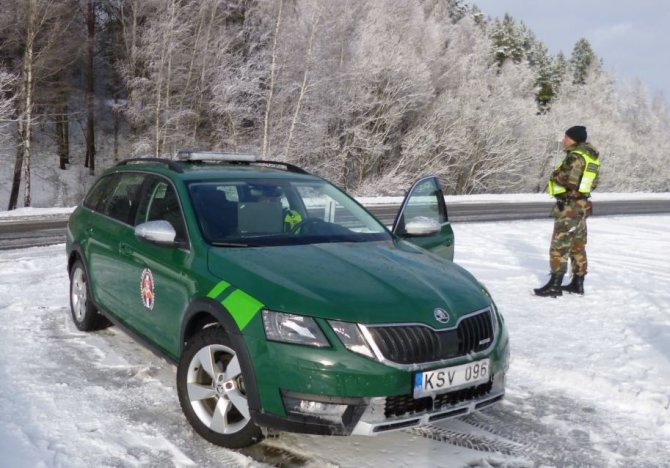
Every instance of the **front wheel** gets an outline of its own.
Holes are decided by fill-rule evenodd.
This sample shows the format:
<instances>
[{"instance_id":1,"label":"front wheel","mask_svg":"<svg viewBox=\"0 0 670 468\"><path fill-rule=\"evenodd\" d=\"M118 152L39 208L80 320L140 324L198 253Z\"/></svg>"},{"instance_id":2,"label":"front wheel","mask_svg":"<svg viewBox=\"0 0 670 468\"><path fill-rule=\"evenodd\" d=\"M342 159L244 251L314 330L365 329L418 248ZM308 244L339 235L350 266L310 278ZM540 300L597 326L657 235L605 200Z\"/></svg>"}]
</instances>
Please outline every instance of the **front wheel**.
<instances>
[{"instance_id":1,"label":"front wheel","mask_svg":"<svg viewBox=\"0 0 670 468\"><path fill-rule=\"evenodd\" d=\"M244 379L239 360L238 354L223 329L219 327L210 327L200 331L190 340L183 353L179 362L177 372L177 390L182 409L188 421L199 434L211 443L230 448L240 448L259 442L262 438L262 432L251 420Z\"/></svg>"}]
</instances>

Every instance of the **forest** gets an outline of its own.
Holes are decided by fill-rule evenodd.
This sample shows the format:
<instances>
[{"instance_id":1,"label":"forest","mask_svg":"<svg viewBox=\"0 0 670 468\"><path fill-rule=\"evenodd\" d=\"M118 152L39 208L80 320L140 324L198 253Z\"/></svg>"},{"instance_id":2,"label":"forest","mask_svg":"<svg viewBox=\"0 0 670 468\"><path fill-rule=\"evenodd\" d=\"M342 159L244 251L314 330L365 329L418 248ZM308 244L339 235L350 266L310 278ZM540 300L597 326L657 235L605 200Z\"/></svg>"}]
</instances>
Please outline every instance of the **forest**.
<instances>
[{"instance_id":1,"label":"forest","mask_svg":"<svg viewBox=\"0 0 670 468\"><path fill-rule=\"evenodd\" d=\"M473 3L453 0L0 0L0 210L32 206L69 206L77 204L98 173L129 157L173 157L180 148L256 153L260 158L295 163L356 195L398 195L419 175L437 174L446 194L543 192L548 174L562 157L559 141L566 128L579 124L589 128L589 140L600 150L602 162L601 192L669 191L670 180L660 168L670 148L670 114L663 94L651 96L642 82L624 83L611 73L586 39L580 39L569 54L552 55L534 32L512 17L490 18Z\"/></svg>"}]
</instances>

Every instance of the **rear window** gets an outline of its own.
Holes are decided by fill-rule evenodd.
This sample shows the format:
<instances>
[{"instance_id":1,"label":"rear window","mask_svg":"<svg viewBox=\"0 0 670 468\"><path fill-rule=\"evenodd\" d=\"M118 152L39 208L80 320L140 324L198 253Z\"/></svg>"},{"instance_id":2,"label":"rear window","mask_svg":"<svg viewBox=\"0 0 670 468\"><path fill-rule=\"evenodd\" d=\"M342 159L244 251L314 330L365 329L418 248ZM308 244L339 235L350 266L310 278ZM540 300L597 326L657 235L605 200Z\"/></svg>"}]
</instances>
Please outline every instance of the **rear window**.
<instances>
[{"instance_id":1,"label":"rear window","mask_svg":"<svg viewBox=\"0 0 670 468\"><path fill-rule=\"evenodd\" d=\"M130 225L134 224L134 219L137 206L137 201L142 184L145 178L145 174L133 173L119 173L106 176L100 179L91 190L85 199L83 205L88 208L122 222Z\"/></svg>"},{"instance_id":2,"label":"rear window","mask_svg":"<svg viewBox=\"0 0 670 468\"><path fill-rule=\"evenodd\" d=\"M103 177L97 181L84 200L83 205L88 208L94 211L100 211L105 205L115 187L115 183L118 179L118 174L114 174Z\"/></svg>"}]
</instances>

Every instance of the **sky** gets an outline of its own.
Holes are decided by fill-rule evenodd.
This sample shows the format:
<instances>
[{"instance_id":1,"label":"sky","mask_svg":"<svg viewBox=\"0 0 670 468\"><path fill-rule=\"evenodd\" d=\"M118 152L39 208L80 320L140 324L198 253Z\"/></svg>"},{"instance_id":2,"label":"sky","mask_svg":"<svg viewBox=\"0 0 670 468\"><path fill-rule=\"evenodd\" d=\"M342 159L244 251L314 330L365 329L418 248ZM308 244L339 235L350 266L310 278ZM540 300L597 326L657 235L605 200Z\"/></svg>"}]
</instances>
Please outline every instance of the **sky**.
<instances>
[{"instance_id":1,"label":"sky","mask_svg":"<svg viewBox=\"0 0 670 468\"><path fill-rule=\"evenodd\" d=\"M597 54L604 62L605 69L624 81L639 79L646 85L651 95L660 91L670 102L670 28L667 20L670 16L670 0L471 0L469 3L477 5L486 16L502 17L506 12L530 28L554 55L561 51L569 57L577 40L583 37L589 41Z\"/></svg>"},{"instance_id":2,"label":"sky","mask_svg":"<svg viewBox=\"0 0 670 468\"><path fill-rule=\"evenodd\" d=\"M598 217L589 220L589 267L584 296L568 295L556 299L533 297L531 290L542 285L548 279L548 249L553 225L550 219L488 223L457 223L453 226L456 238L455 260L487 286L505 318L512 350L505 400L478 414L374 437L330 437L281 433L245 451L233 451L208 444L190 429L180 409L175 390L175 368L131 340L115 327L91 334L78 331L70 318L64 245L0 251L0 465L14 468L192 466L264 467L264 462L305 468L338 467L371 468L381 466L500 468L579 466L617 467L626 466L670 467L670 287L668 226L670 215ZM525 196L516 196L516 201L528 201Z\"/></svg>"}]
</instances>

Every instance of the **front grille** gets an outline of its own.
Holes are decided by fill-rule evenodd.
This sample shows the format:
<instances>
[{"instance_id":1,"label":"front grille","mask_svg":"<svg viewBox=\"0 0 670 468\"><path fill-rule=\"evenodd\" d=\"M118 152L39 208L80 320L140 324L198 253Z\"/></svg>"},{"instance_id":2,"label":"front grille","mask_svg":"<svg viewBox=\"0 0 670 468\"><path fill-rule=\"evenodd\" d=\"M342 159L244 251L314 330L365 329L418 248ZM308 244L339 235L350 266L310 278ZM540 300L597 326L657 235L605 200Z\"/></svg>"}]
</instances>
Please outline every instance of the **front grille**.
<instances>
[{"instance_id":1,"label":"front grille","mask_svg":"<svg viewBox=\"0 0 670 468\"><path fill-rule=\"evenodd\" d=\"M413 364L438 361L467 355L487 349L493 340L493 328L489 309L468 317L460 321L457 328L443 331L436 331L424 325L370 327L368 329L375 343L386 360L401 364Z\"/></svg>"},{"instance_id":2,"label":"front grille","mask_svg":"<svg viewBox=\"0 0 670 468\"><path fill-rule=\"evenodd\" d=\"M387 418L439 410L451 405L475 399L485 395L491 391L493 384L493 379L488 382L477 386L462 389L434 396L434 397L429 396L416 399L411 395L405 395L386 398L384 413Z\"/></svg>"}]
</instances>

